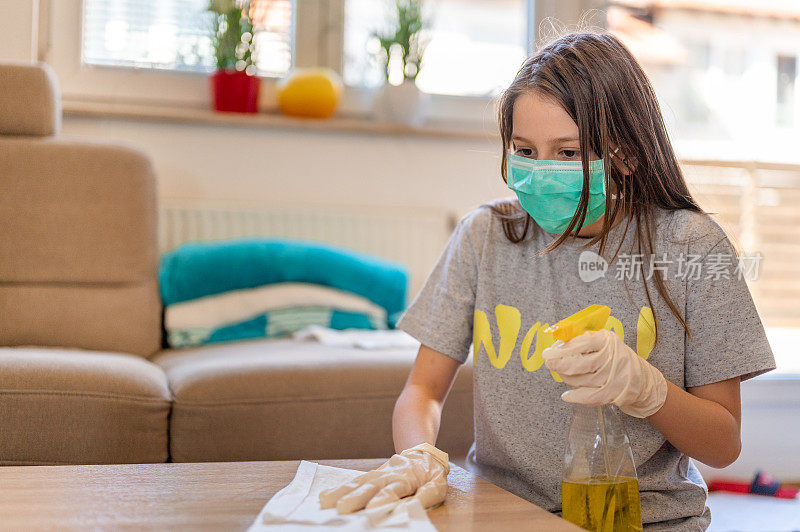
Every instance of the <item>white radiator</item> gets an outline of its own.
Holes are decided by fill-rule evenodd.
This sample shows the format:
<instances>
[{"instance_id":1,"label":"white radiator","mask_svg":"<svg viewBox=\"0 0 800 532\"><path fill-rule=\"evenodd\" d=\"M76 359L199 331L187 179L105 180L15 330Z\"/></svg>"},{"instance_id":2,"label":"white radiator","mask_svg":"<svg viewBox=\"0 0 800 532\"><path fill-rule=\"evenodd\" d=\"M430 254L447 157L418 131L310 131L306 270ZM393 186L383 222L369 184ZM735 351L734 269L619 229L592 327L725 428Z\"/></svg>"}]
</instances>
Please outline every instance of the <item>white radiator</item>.
<instances>
[{"instance_id":1,"label":"white radiator","mask_svg":"<svg viewBox=\"0 0 800 532\"><path fill-rule=\"evenodd\" d=\"M457 218L451 213L442 211L364 208L304 207L244 208L225 206L165 205L161 207L159 233L161 251L167 251L184 242L256 236L294 238L319 241L374 255L403 264L408 270L410 279L409 299L416 294L445 246Z\"/></svg>"}]
</instances>

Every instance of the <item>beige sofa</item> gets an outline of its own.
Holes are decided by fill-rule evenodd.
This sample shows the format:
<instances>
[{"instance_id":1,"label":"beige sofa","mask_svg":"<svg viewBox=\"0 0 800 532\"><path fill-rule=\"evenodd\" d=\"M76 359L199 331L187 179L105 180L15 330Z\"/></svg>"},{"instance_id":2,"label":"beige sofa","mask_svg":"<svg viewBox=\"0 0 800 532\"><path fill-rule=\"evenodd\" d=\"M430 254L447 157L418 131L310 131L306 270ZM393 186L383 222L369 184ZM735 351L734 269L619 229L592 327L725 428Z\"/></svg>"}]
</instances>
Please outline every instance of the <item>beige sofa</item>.
<instances>
[{"instance_id":1,"label":"beige sofa","mask_svg":"<svg viewBox=\"0 0 800 532\"><path fill-rule=\"evenodd\" d=\"M157 283L158 252L155 177L150 160L137 150L115 144L69 140L59 137L60 99L54 74L44 65L0 65L0 229L0 445L0 464L55 464L265 460L382 457L392 454L391 413L416 354L413 350L357 350L284 340L251 341L162 351L162 310ZM472 368L470 362L461 369L446 403L438 445L456 457L465 455L472 440Z\"/></svg>"}]
</instances>

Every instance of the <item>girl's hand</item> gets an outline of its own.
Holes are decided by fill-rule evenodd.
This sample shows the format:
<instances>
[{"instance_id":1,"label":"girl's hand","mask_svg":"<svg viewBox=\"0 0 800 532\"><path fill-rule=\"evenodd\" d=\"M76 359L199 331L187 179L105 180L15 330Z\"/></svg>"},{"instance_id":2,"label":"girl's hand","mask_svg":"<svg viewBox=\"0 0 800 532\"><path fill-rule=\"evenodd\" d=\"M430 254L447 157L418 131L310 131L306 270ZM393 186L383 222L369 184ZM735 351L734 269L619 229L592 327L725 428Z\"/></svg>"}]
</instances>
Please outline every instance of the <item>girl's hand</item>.
<instances>
[{"instance_id":1,"label":"girl's hand","mask_svg":"<svg viewBox=\"0 0 800 532\"><path fill-rule=\"evenodd\" d=\"M424 508L432 508L444 502L447 489L446 478L450 470L448 454L427 443L423 443L394 455L378 469L364 473L342 486L322 491L319 496L322 509L337 507L338 514L346 514L366 508L371 508L399 501L404 497L411 495L418 499Z\"/></svg>"},{"instance_id":2,"label":"girl's hand","mask_svg":"<svg viewBox=\"0 0 800 532\"><path fill-rule=\"evenodd\" d=\"M565 343L558 341L542 352L547 368L558 373L567 384L576 387L561 394L564 401L592 406L611 403L615 404L626 414L640 418L650 417L662 407L667 398L667 381L659 370L640 357L616 334L608 330L587 332Z\"/></svg>"}]
</instances>

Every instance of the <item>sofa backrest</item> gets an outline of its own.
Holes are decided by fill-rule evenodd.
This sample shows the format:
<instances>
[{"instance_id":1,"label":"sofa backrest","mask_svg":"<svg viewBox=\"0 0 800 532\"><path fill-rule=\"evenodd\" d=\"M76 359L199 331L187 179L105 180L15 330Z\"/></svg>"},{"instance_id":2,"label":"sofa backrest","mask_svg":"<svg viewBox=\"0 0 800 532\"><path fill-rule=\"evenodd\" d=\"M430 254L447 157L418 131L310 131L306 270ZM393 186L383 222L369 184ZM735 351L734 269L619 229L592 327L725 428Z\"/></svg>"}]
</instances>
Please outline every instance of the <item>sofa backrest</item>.
<instances>
[{"instance_id":1,"label":"sofa backrest","mask_svg":"<svg viewBox=\"0 0 800 532\"><path fill-rule=\"evenodd\" d=\"M0 64L0 232L0 345L58 346L131 353L147 357L159 349L161 341L161 306L157 283L158 256L155 181L150 160L136 150L111 144L64 140L58 136L61 119L60 98L55 76L46 65Z\"/></svg>"}]
</instances>

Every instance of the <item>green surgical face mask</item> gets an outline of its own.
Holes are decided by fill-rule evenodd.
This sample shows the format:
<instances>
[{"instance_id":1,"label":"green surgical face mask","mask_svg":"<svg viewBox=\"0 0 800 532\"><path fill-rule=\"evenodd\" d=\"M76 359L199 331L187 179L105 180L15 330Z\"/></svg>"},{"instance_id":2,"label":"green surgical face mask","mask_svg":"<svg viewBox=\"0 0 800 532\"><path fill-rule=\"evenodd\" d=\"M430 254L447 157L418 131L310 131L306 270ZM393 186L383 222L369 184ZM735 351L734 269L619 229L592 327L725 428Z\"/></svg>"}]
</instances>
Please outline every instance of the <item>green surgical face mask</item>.
<instances>
[{"instance_id":1,"label":"green surgical face mask","mask_svg":"<svg viewBox=\"0 0 800 532\"><path fill-rule=\"evenodd\" d=\"M507 179L509 188L515 191L521 205L532 217L541 228L549 233L560 234L565 231L575 214L578 207L583 186L583 167L581 161L558 161L536 160L509 153L507 159ZM598 221L605 211L606 197L603 160L589 161L589 200L583 227Z\"/></svg>"}]
</instances>

